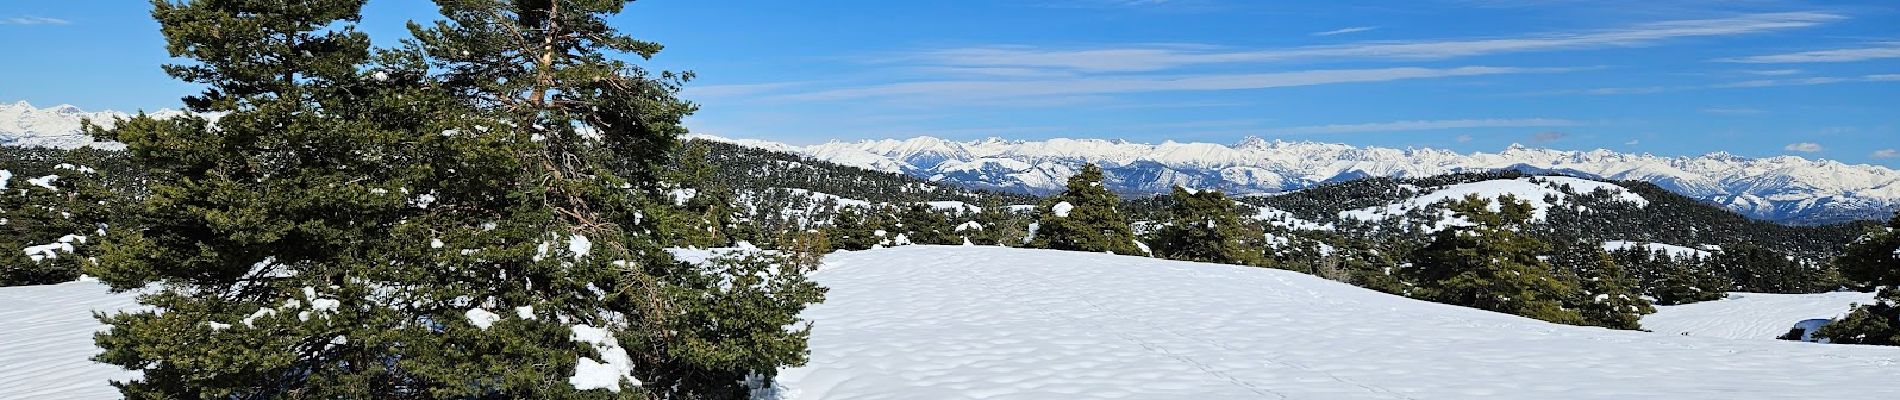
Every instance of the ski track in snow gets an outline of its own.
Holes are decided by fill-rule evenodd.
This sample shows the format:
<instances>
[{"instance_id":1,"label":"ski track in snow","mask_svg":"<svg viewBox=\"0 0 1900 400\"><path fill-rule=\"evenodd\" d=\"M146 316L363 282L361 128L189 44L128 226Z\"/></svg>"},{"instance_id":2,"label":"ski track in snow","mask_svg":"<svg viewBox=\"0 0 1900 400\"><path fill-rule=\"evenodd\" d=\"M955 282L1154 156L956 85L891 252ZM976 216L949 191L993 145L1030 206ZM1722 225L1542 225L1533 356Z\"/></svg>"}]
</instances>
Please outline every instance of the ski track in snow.
<instances>
[{"instance_id":1,"label":"ski track in snow","mask_svg":"<svg viewBox=\"0 0 1900 400\"><path fill-rule=\"evenodd\" d=\"M826 303L812 307L805 316L815 320L810 364L781 372L778 397L789 399L1010 399L1093 398L1291 399L1654 398L1873 398L1880 393L1900 393L1888 383L1900 370L1900 348L1731 340L1565 326L1465 308L1409 300L1286 271L1080 253L979 247L907 246L899 248L834 254L816 278L831 289Z\"/></svg>"},{"instance_id":2,"label":"ski track in snow","mask_svg":"<svg viewBox=\"0 0 1900 400\"><path fill-rule=\"evenodd\" d=\"M1644 328L1655 332L1679 335L1686 332L1691 336L1736 339L1763 339L1772 340L1786 333L1798 322L1809 319L1830 319L1847 314L1852 303L1866 304L1873 300L1874 293L1838 292L1840 293L1798 294L1731 293L1727 299L1672 306L1657 306L1658 312L1644 317L1641 322Z\"/></svg>"},{"instance_id":3,"label":"ski track in snow","mask_svg":"<svg viewBox=\"0 0 1900 400\"><path fill-rule=\"evenodd\" d=\"M101 284L94 282L73 282L57 285L0 288L0 400L104 399L120 398L117 391L107 381L137 378L138 374L112 365L91 362L89 358L99 352L93 344L93 333L105 327L91 316L93 311L113 311L134 309L137 305L133 293L112 294Z\"/></svg>"}]
</instances>

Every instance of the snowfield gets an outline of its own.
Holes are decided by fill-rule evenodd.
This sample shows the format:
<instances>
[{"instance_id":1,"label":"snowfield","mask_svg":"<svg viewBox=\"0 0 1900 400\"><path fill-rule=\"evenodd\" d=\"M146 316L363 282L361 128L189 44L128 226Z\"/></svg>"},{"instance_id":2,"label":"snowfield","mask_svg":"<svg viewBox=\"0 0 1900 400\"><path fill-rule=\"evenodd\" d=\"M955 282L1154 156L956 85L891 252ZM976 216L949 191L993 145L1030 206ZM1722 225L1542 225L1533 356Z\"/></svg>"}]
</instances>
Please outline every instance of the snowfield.
<instances>
[{"instance_id":1,"label":"snowfield","mask_svg":"<svg viewBox=\"0 0 1900 400\"><path fill-rule=\"evenodd\" d=\"M1644 317L1641 322L1645 329L1660 333L1734 339L1774 339L1788 332L1796 323L1811 319L1830 319L1845 315L1853 303L1865 304L1873 301L1874 293L1839 292L1835 293L1801 294L1730 293L1726 299L1673 306L1657 306L1658 312Z\"/></svg>"},{"instance_id":2,"label":"snowfield","mask_svg":"<svg viewBox=\"0 0 1900 400\"><path fill-rule=\"evenodd\" d=\"M133 294L110 294L104 285L94 282L73 282L57 285L14 287L0 287L0 400L113 399L121 397L108 381L114 379L129 379L137 377L138 373L121 370L117 366L92 362L88 359L99 352L94 346L92 333L105 327L90 314L95 310L107 312L132 309L138 305Z\"/></svg>"},{"instance_id":3,"label":"snowfield","mask_svg":"<svg viewBox=\"0 0 1900 400\"><path fill-rule=\"evenodd\" d=\"M969 246L910 246L832 255L814 278L831 288L827 301L804 314L815 321L810 364L782 371L770 399L1332 399L1879 398L1893 394L1892 378L1900 374L1900 348L1747 340L1564 326L1511 316L1396 297L1288 271L1073 252ZM110 295L97 283L78 282L52 286L0 288L0 388L0 399L116 399L108 380L136 376L111 366L91 363L91 333L101 327L88 312L133 307L131 295ZM1723 300L1716 305L1750 306Z\"/></svg>"},{"instance_id":4,"label":"snowfield","mask_svg":"<svg viewBox=\"0 0 1900 400\"><path fill-rule=\"evenodd\" d=\"M1173 399L1608 399L1877 398L1899 392L1890 382L1900 371L1900 348L1736 340L1555 325L1524 318L1401 298L1287 271L1069 252L978 247L913 246L834 254L815 278L831 288L827 302L807 311L815 322L810 365L780 373L780 399L1063 399L1086 398Z\"/></svg>"}]
</instances>

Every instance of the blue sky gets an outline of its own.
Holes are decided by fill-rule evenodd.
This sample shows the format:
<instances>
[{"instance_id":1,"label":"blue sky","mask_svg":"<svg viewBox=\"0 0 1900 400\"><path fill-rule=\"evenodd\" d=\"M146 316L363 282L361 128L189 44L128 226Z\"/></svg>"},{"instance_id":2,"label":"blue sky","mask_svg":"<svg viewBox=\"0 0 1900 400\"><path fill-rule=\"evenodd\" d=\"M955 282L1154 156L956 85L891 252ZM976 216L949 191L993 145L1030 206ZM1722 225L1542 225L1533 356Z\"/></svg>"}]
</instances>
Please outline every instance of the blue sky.
<instances>
[{"instance_id":1,"label":"blue sky","mask_svg":"<svg viewBox=\"0 0 1900 400\"><path fill-rule=\"evenodd\" d=\"M613 22L627 32L669 46L649 67L697 72L685 95L703 106L689 124L702 133L800 143L925 135L955 139L1081 137L1232 143L1246 136L1384 146L1496 151L1512 143L1564 149L1609 149L1670 155L1697 155L1721 150L1748 156L1796 155L1900 167L1900 3L1887 0L1835 1L1765 0L1429 0L1393 1L1129 0L787 1L641 0ZM157 69L167 58L144 1L0 1L0 38L9 59L0 66L0 100L118 109L173 107L193 87L172 81ZM427 1L372 0L361 28L386 44L402 38L404 20L433 18Z\"/></svg>"}]
</instances>

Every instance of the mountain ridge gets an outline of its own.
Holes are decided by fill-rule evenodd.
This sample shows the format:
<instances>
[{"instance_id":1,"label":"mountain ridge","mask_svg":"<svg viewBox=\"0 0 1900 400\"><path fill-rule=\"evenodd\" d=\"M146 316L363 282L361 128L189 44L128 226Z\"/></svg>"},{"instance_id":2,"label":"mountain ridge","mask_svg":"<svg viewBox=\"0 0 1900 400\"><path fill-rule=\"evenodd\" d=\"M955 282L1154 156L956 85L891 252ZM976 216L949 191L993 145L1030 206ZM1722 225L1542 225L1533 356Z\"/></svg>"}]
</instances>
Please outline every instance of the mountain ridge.
<instances>
[{"instance_id":1,"label":"mountain ridge","mask_svg":"<svg viewBox=\"0 0 1900 400\"><path fill-rule=\"evenodd\" d=\"M757 140L696 135L701 138L801 154L823 160L874 170L903 173L971 187L1041 194L1056 191L1081 163L1097 163L1109 173L1108 185L1127 195L1162 193L1177 185L1245 194L1286 192L1324 183L1368 177L1422 177L1456 173L1513 170L1534 173L1555 173L1600 179L1645 181L1698 200L1711 202L1753 218L1786 223L1817 224L1883 217L1900 204L1900 172L1882 166L1789 156L1750 158L1719 151L1699 156L1666 156L1626 153L1603 149L1581 151L1542 149L1514 144L1497 153L1467 153L1431 148L1390 148L1248 137L1232 145L1166 141L1154 145L1119 140L1058 138L1036 141L989 139L960 141L929 137L832 142L803 146Z\"/></svg>"}]
</instances>

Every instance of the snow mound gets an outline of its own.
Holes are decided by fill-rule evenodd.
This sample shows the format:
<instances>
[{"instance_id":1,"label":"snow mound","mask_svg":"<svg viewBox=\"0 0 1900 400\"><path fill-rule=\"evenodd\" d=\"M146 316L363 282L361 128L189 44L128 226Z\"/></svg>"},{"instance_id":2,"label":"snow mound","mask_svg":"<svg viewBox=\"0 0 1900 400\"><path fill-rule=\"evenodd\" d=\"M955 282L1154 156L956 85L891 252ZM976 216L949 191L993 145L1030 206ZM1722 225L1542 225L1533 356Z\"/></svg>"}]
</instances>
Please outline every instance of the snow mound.
<instances>
[{"instance_id":1,"label":"snow mound","mask_svg":"<svg viewBox=\"0 0 1900 400\"><path fill-rule=\"evenodd\" d=\"M1538 399L1667 398L1871 398L1891 391L1891 377L1900 374L1900 348L1731 340L1556 325L1513 316L1405 299L1287 271L1072 252L953 246L909 247L833 254L814 277L829 288L828 300L804 314L815 321L810 364L780 372L777 396L788 399L1022 399L1120 398L1137 399L1409 399L1533 398Z\"/></svg>"},{"instance_id":2,"label":"snow mound","mask_svg":"<svg viewBox=\"0 0 1900 400\"><path fill-rule=\"evenodd\" d=\"M1838 292L1815 294L1783 294L1731 293L1726 299L1682 305L1657 307L1658 312L1644 317L1641 322L1645 328L1658 333L1681 335L1686 332L1689 336L1737 339L1774 339L1786 333L1799 322L1811 319L1830 319L1846 314L1853 303L1867 304L1873 300L1873 293Z\"/></svg>"}]
</instances>

